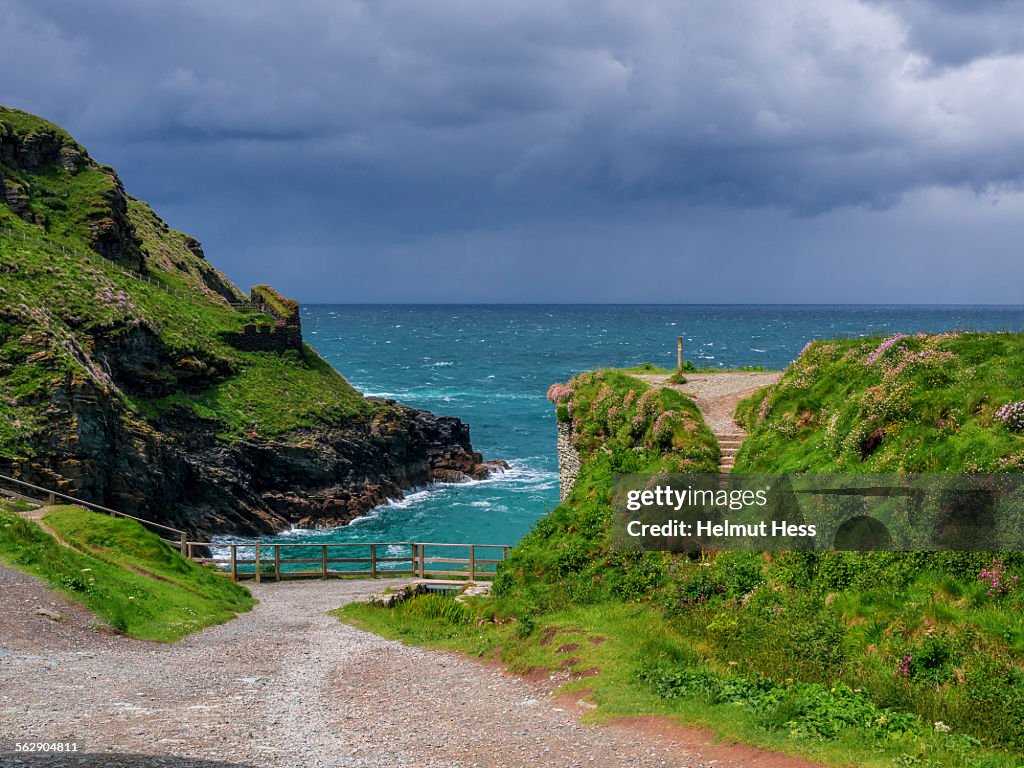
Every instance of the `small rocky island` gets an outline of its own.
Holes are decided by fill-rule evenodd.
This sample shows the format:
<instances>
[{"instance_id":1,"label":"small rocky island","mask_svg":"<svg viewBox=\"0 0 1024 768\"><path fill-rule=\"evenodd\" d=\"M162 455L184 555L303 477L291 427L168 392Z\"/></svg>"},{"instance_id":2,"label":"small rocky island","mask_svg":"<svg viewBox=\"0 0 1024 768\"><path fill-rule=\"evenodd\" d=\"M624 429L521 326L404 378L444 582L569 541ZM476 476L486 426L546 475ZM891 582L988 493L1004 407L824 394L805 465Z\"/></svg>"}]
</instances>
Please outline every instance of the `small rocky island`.
<instances>
[{"instance_id":1,"label":"small rocky island","mask_svg":"<svg viewBox=\"0 0 1024 768\"><path fill-rule=\"evenodd\" d=\"M207 537L214 533L265 534L293 527L326 527L344 524L415 486L482 478L508 465L486 461L472 448L468 426L455 417L439 416L386 400L365 398L303 341L299 305L262 285L245 294L209 263L197 239L171 229L148 205L128 195L114 169L98 163L61 128L24 112L0 108L0 472Z\"/></svg>"}]
</instances>

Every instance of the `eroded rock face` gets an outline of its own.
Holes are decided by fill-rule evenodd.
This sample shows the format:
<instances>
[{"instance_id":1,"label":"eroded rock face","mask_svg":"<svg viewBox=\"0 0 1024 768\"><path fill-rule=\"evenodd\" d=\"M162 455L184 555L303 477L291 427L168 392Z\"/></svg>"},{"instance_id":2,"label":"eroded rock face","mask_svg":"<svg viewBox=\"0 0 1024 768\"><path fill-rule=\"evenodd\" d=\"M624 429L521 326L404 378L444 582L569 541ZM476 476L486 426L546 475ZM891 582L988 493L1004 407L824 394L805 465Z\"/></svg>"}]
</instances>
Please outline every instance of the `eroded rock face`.
<instances>
[{"instance_id":1,"label":"eroded rock face","mask_svg":"<svg viewBox=\"0 0 1024 768\"><path fill-rule=\"evenodd\" d=\"M181 527L204 539L216 533L266 534L294 527L330 527L346 524L376 506L402 497L404 490L437 482L454 482L482 478L508 467L504 462L485 462L470 444L468 426L455 417L439 416L389 402L388 417L349 421L332 427L292 433L273 439L254 438L229 444L217 439L219 425L205 422L182 410L164 417L156 427L132 420L109 391L91 381L71 382L53 392L50 409L55 421L36 448L36 459L1 462L3 472L135 515Z\"/></svg>"}]
</instances>

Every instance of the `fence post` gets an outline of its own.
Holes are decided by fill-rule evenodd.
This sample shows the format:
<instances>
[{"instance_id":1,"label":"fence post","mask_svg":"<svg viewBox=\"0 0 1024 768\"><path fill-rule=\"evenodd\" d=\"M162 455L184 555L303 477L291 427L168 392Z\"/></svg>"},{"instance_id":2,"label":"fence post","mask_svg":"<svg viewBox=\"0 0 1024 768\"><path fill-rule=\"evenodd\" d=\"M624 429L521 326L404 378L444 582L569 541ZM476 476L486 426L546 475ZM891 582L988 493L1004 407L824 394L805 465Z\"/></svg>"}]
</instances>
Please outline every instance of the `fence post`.
<instances>
[{"instance_id":1,"label":"fence post","mask_svg":"<svg viewBox=\"0 0 1024 768\"><path fill-rule=\"evenodd\" d=\"M261 546L259 540L255 544L255 579L256 583L261 583Z\"/></svg>"},{"instance_id":2,"label":"fence post","mask_svg":"<svg viewBox=\"0 0 1024 768\"><path fill-rule=\"evenodd\" d=\"M276 544L274 547L274 556L275 578L276 582L281 580L280 563L280 545Z\"/></svg>"},{"instance_id":3,"label":"fence post","mask_svg":"<svg viewBox=\"0 0 1024 768\"><path fill-rule=\"evenodd\" d=\"M53 506L56 502L56 497L55 493L51 491L51 492L48 493L48 504Z\"/></svg>"},{"instance_id":4,"label":"fence post","mask_svg":"<svg viewBox=\"0 0 1024 768\"><path fill-rule=\"evenodd\" d=\"M469 545L469 556L470 578L471 581L475 581L476 568L475 555L475 545Z\"/></svg>"},{"instance_id":5,"label":"fence post","mask_svg":"<svg viewBox=\"0 0 1024 768\"><path fill-rule=\"evenodd\" d=\"M327 578L327 545L322 545L322 578L325 579Z\"/></svg>"},{"instance_id":6,"label":"fence post","mask_svg":"<svg viewBox=\"0 0 1024 768\"><path fill-rule=\"evenodd\" d=\"M187 536L185 532L180 533L180 553L184 558L188 549L187 542ZM188 556L191 560L191 554L189 551Z\"/></svg>"},{"instance_id":7,"label":"fence post","mask_svg":"<svg viewBox=\"0 0 1024 768\"><path fill-rule=\"evenodd\" d=\"M371 571L371 578L377 578L377 565L376 544L371 544L370 547Z\"/></svg>"},{"instance_id":8,"label":"fence post","mask_svg":"<svg viewBox=\"0 0 1024 768\"><path fill-rule=\"evenodd\" d=\"M230 548L230 567L231 577L234 582L238 582L237 567L237 544L232 544Z\"/></svg>"}]
</instances>

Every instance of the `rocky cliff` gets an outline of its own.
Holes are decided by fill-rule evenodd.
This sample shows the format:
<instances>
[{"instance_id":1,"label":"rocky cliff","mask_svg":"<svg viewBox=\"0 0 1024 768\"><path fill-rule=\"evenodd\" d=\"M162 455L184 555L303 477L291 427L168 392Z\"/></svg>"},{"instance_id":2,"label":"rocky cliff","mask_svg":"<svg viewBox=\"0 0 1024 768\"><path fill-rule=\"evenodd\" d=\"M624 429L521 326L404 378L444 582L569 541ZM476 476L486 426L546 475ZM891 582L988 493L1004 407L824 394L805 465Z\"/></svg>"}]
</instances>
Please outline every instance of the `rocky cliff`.
<instances>
[{"instance_id":1,"label":"rocky cliff","mask_svg":"<svg viewBox=\"0 0 1024 768\"><path fill-rule=\"evenodd\" d=\"M173 230L144 203L129 196L113 169L96 163L64 130L31 115L0 107L0 448L0 471L205 536L216 532L265 533L293 526L319 527L343 524L414 486L484 477L502 463L488 464L471 447L468 426L461 421L362 396L302 341L298 305L259 285L248 297L210 264L196 239Z\"/></svg>"}]
</instances>

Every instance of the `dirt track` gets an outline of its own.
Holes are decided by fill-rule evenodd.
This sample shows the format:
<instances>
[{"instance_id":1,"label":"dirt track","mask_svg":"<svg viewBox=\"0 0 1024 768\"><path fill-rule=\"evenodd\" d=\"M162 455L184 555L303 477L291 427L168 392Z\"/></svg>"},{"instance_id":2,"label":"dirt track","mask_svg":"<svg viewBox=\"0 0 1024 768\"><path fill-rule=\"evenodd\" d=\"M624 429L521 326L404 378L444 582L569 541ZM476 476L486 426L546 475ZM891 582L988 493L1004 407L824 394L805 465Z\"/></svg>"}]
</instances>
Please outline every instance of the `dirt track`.
<instances>
[{"instance_id":1,"label":"dirt track","mask_svg":"<svg viewBox=\"0 0 1024 768\"><path fill-rule=\"evenodd\" d=\"M253 590L262 603L250 613L169 646L140 642L96 630L88 612L68 606L29 577L0 567L0 739L78 740L86 751L69 759L48 756L21 760L9 753L0 755L0 765L156 768L160 766L268 766L284 768L407 766L440 767L649 766L798 768L806 763L747 748L711 746L705 734L642 719L621 727L580 725L578 701L554 699L545 688L460 656L404 646L342 624L325 612L380 590L381 581L312 581L259 585ZM34 613L41 606L69 617L60 623Z\"/></svg>"}]
</instances>

